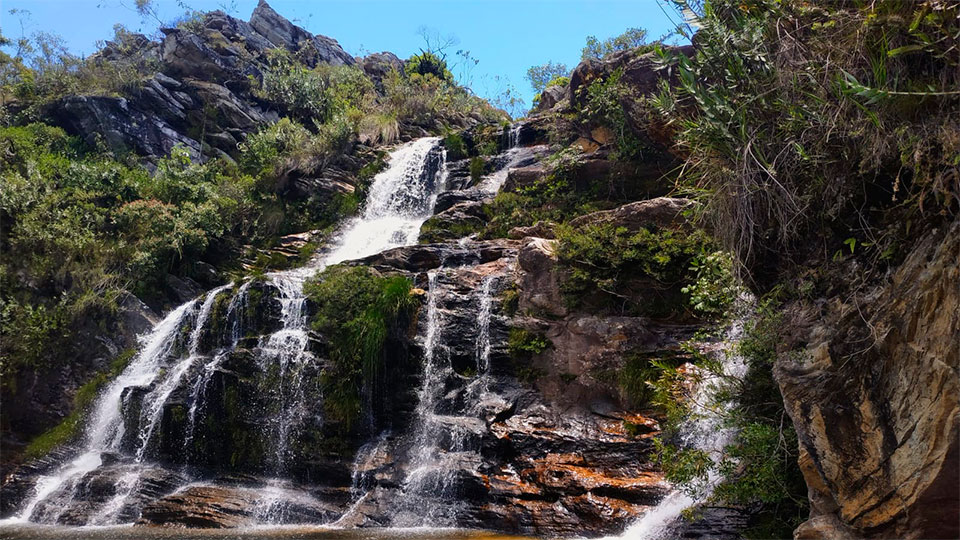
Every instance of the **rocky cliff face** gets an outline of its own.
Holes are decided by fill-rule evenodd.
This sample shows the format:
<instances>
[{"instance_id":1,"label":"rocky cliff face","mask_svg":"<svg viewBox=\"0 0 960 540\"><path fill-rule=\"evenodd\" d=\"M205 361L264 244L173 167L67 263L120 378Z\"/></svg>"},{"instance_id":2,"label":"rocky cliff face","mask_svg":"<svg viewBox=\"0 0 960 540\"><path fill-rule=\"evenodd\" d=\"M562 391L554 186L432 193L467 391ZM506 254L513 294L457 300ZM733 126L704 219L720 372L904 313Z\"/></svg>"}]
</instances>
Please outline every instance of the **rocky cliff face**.
<instances>
[{"instance_id":1,"label":"rocky cliff face","mask_svg":"<svg viewBox=\"0 0 960 540\"><path fill-rule=\"evenodd\" d=\"M278 120L282 111L252 93L250 83L259 84L271 50L281 50L296 54L297 59L309 68L319 64L354 65L359 62L331 38L313 34L285 19L261 0L247 22L216 11L203 14L199 28L161 28L164 38L155 43L142 36L134 36L136 47L122 52L117 44L109 44L96 55L99 62L117 62L126 54L156 66L157 73L122 97L98 96L69 96L51 105L45 113L52 121L93 144L101 140L115 152L134 152L152 162L168 154L176 144L185 148L193 159L206 160L216 157L236 157L237 146L250 133ZM392 69L403 69L400 60L391 53L377 53L359 61L360 66L376 84Z\"/></svg>"},{"instance_id":2,"label":"rocky cliff face","mask_svg":"<svg viewBox=\"0 0 960 540\"><path fill-rule=\"evenodd\" d=\"M845 301L837 300L818 307L794 306L790 309L800 332L799 343L807 343L803 353L780 358L775 371L789 412L800 438L800 464L810 492L811 518L797 529L796 538L957 538L960 532L956 516L960 515L960 483L956 482L960 463L960 302L960 221L927 234L887 282Z\"/></svg>"}]
</instances>

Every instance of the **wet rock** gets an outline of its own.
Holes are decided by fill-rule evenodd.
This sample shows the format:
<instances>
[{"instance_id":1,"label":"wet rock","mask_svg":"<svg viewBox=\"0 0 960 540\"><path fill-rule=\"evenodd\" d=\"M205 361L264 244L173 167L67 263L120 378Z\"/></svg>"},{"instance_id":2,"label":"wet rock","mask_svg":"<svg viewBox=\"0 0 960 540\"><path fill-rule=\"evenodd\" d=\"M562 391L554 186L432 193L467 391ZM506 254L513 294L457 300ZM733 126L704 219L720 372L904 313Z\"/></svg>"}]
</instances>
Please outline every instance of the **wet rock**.
<instances>
[{"instance_id":1,"label":"wet rock","mask_svg":"<svg viewBox=\"0 0 960 540\"><path fill-rule=\"evenodd\" d=\"M220 487L189 487L182 492L165 497L146 506L137 524L162 525L175 525L199 528L234 528L255 523L254 512L259 498L256 492Z\"/></svg>"},{"instance_id":2,"label":"wet rock","mask_svg":"<svg viewBox=\"0 0 960 540\"><path fill-rule=\"evenodd\" d=\"M749 526L750 513L743 509L724 507L700 506L695 509L691 520L682 519L665 533L665 537L704 540L738 540L743 538L742 532ZM842 540L841 536L833 536L838 540Z\"/></svg>"},{"instance_id":3,"label":"wet rock","mask_svg":"<svg viewBox=\"0 0 960 540\"><path fill-rule=\"evenodd\" d=\"M166 278L166 286L171 296L178 305L189 301L197 297L203 293L203 288L197 283L191 279L186 277L178 277L172 274L168 274Z\"/></svg>"},{"instance_id":4,"label":"wet rock","mask_svg":"<svg viewBox=\"0 0 960 540\"><path fill-rule=\"evenodd\" d=\"M459 204L469 202L480 203L489 197L489 196L477 190L453 190L443 192L438 195L434 210L435 213L441 213Z\"/></svg>"},{"instance_id":5,"label":"wet rock","mask_svg":"<svg viewBox=\"0 0 960 540\"><path fill-rule=\"evenodd\" d=\"M421 229L420 241L432 243L446 241L457 240L481 230L487 221L482 202L466 201L454 205L441 212L437 213L424 223Z\"/></svg>"},{"instance_id":6,"label":"wet rock","mask_svg":"<svg viewBox=\"0 0 960 540\"><path fill-rule=\"evenodd\" d=\"M356 261L360 264L367 265L385 271L423 272L445 266L460 266L486 263L515 255L517 247L516 242L508 240L491 240L462 246L454 244L426 244L396 248Z\"/></svg>"}]
</instances>

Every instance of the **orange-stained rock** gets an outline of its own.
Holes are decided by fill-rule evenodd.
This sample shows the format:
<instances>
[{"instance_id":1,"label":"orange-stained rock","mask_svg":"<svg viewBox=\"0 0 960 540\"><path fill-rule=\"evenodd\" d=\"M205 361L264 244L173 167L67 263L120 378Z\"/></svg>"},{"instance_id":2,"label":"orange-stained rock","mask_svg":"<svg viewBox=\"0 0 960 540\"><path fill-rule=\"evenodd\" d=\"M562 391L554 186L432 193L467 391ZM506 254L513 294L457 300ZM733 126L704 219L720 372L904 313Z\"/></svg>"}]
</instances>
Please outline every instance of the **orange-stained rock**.
<instances>
[{"instance_id":1,"label":"orange-stained rock","mask_svg":"<svg viewBox=\"0 0 960 540\"><path fill-rule=\"evenodd\" d=\"M800 464L810 492L811 519L796 530L798 538L833 538L848 535L872 538L958 538L960 532L960 310L960 219L948 228L931 234L915 248L886 285L844 304L836 302L807 333L806 354L780 357L774 370L801 444ZM796 321L811 319L798 307Z\"/></svg>"}]
</instances>

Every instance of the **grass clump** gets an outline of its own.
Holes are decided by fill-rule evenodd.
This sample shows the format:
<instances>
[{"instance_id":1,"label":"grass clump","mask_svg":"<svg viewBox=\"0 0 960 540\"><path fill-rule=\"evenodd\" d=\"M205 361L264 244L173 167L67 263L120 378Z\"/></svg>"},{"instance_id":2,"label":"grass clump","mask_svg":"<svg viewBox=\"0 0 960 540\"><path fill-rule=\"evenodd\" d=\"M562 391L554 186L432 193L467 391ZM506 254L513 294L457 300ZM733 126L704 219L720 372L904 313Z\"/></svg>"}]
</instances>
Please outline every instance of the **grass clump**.
<instances>
[{"instance_id":1,"label":"grass clump","mask_svg":"<svg viewBox=\"0 0 960 540\"><path fill-rule=\"evenodd\" d=\"M334 266L326 269L305 285L305 292L317 309L312 320L312 327L329 340L332 365L323 375L325 407L331 418L341 423L345 430L349 431L353 423L358 419L362 409L362 389L384 384L386 350L384 346L391 333L397 330L416 305L416 300L411 294L412 283L405 277L385 277L366 267Z\"/></svg>"},{"instance_id":2,"label":"grass clump","mask_svg":"<svg viewBox=\"0 0 960 540\"><path fill-rule=\"evenodd\" d=\"M542 353L552 345L549 340L545 335L535 332L519 328L511 328L508 338L508 349L512 357L516 359L528 359L535 355Z\"/></svg>"},{"instance_id":3,"label":"grass clump","mask_svg":"<svg viewBox=\"0 0 960 540\"><path fill-rule=\"evenodd\" d=\"M854 256L879 270L894 262L913 236L932 226L960 211L960 195L955 180L960 162L959 108L960 58L955 52L960 6L927 2L905 3L892 0L866 3L844 2L820 5L800 2L712 0L697 9L694 3L682 2L698 16L695 54L664 54L664 61L678 70L678 86L665 86L651 105L675 133L678 150L687 156L679 183L704 202L704 215L741 268L761 287L770 287L780 277L779 270L805 266L811 259L827 260L852 240L865 247Z\"/></svg>"}]
</instances>

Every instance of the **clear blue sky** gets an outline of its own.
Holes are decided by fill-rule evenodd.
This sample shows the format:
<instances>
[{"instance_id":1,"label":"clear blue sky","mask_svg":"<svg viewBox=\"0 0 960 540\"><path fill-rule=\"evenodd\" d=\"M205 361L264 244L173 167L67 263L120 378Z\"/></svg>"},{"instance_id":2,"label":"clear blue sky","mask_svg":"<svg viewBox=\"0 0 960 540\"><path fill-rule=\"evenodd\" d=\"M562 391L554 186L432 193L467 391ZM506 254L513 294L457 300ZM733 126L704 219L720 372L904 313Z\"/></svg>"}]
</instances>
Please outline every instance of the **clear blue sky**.
<instances>
[{"instance_id":1,"label":"clear blue sky","mask_svg":"<svg viewBox=\"0 0 960 540\"><path fill-rule=\"evenodd\" d=\"M417 52L424 42L416 32L421 25L434 29L442 35L455 35L459 43L450 50L465 49L480 61L473 70L473 90L481 96L491 97L501 91L504 83L496 81L497 76L515 86L529 107L533 92L524 77L527 67L549 61L562 62L572 69L578 62L586 35L595 35L600 39L619 34L629 27L647 28L650 38L660 37L674 27L664 11L675 17L671 9L652 0L274 0L269 3L279 13L311 31L337 39L347 52L357 55L388 50L403 58ZM61 35L75 54L93 53L96 41L111 38L115 22L150 35L158 27L156 21L144 21L132 8L134 0L0 0L0 27L5 35L14 38L20 36L20 20L8 12L12 9L27 10L26 32L45 31ZM258 0L182 0L192 8L204 11L223 9L234 16L247 21ZM184 13L175 0L154 0L164 21Z\"/></svg>"}]
</instances>

